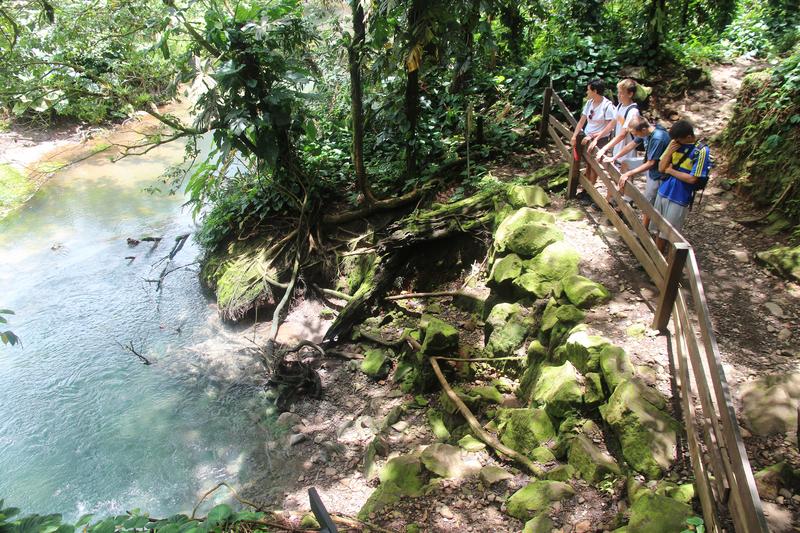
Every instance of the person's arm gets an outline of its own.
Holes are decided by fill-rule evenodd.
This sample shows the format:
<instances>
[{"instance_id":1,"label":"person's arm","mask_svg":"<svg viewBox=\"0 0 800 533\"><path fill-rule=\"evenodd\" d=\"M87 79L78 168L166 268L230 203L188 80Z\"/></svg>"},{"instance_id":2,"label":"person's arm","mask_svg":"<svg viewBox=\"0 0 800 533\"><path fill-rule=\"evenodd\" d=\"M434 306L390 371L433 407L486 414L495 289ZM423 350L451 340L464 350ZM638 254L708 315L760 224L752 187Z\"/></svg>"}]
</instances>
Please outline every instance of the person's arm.
<instances>
[{"instance_id":1,"label":"person's arm","mask_svg":"<svg viewBox=\"0 0 800 533\"><path fill-rule=\"evenodd\" d=\"M571 141L572 146L575 146L579 134L583 129L587 121L587 115L582 114L576 126L572 136Z\"/></svg>"},{"instance_id":2,"label":"person's arm","mask_svg":"<svg viewBox=\"0 0 800 533\"><path fill-rule=\"evenodd\" d=\"M623 130L623 131L612 139L604 146L599 150L597 154L597 158L600 159L605 153L608 149L613 147L624 139L627 134L627 130Z\"/></svg>"},{"instance_id":3,"label":"person's arm","mask_svg":"<svg viewBox=\"0 0 800 533\"><path fill-rule=\"evenodd\" d=\"M595 134L594 138L589 146L589 151L593 150L597 145L597 141L607 136L608 133L613 129L615 125L615 121L612 120L608 122L604 128L599 132Z\"/></svg>"},{"instance_id":4,"label":"person's arm","mask_svg":"<svg viewBox=\"0 0 800 533\"><path fill-rule=\"evenodd\" d=\"M659 162L659 171L662 173L667 173L667 169L671 168L672 158L672 154L681 146L676 140L672 140L662 155Z\"/></svg>"},{"instance_id":5,"label":"person's arm","mask_svg":"<svg viewBox=\"0 0 800 533\"><path fill-rule=\"evenodd\" d=\"M619 190L624 192L625 183L633 176L644 172L655 166L656 163L655 160L650 160L645 162L639 166L629 171L622 174L618 183Z\"/></svg>"},{"instance_id":6,"label":"person's arm","mask_svg":"<svg viewBox=\"0 0 800 533\"><path fill-rule=\"evenodd\" d=\"M631 141L624 146L617 154L612 157L606 157L603 162L614 163L625 155L634 150L639 143L636 141ZM605 146L603 150L606 148Z\"/></svg>"},{"instance_id":7,"label":"person's arm","mask_svg":"<svg viewBox=\"0 0 800 533\"><path fill-rule=\"evenodd\" d=\"M706 177L707 169L705 169L705 163L708 157L708 149L704 148L699 153L696 161L694 161L692 171L688 173L670 168L665 173L689 184L695 184L702 178Z\"/></svg>"}]
</instances>

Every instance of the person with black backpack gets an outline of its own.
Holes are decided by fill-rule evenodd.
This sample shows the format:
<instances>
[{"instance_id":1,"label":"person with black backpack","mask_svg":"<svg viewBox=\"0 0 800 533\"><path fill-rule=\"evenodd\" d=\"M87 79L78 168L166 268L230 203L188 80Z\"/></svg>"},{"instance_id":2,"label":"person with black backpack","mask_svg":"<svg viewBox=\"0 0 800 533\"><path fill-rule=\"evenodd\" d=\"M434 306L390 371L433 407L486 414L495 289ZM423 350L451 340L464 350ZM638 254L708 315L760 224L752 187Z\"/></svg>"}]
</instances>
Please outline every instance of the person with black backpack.
<instances>
[{"instance_id":1,"label":"person with black backpack","mask_svg":"<svg viewBox=\"0 0 800 533\"><path fill-rule=\"evenodd\" d=\"M674 123L669 131L670 143L659 161L659 171L667 176L659 188L654 208L680 232L693 201L696 191L705 188L708 181L710 169L713 165L709 147L698 141L692 124L684 119ZM666 234L658 232L655 243L663 253L666 248ZM657 227L651 223L650 231L658 231Z\"/></svg>"}]
</instances>

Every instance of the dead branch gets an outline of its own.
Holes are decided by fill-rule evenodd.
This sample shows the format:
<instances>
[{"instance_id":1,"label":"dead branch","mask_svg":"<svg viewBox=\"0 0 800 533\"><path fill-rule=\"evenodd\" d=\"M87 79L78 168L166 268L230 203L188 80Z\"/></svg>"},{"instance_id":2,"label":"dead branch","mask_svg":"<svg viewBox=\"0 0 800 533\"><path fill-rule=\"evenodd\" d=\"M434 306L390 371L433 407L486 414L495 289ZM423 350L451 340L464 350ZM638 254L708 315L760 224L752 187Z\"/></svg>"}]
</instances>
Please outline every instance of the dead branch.
<instances>
[{"instance_id":1,"label":"dead branch","mask_svg":"<svg viewBox=\"0 0 800 533\"><path fill-rule=\"evenodd\" d=\"M140 353L133 345L133 341L129 341L129 345L124 345L119 342L115 343L120 347L136 356L144 365L150 365L153 363Z\"/></svg>"},{"instance_id":2,"label":"dead branch","mask_svg":"<svg viewBox=\"0 0 800 533\"><path fill-rule=\"evenodd\" d=\"M470 294L460 291L439 291L437 292L409 293L388 296L384 298L391 301L418 298L424 298L447 297L451 296L453 297L462 295L467 296L471 296Z\"/></svg>"},{"instance_id":3,"label":"dead branch","mask_svg":"<svg viewBox=\"0 0 800 533\"><path fill-rule=\"evenodd\" d=\"M235 499L244 505L246 505L258 511L263 511L262 507L255 503L240 497L237 491L229 484L223 481L219 483L214 487L208 491L202 496L193 509L190 519L194 520L196 515L197 510L205 499L223 486L229 489Z\"/></svg>"},{"instance_id":4,"label":"dead branch","mask_svg":"<svg viewBox=\"0 0 800 533\"><path fill-rule=\"evenodd\" d=\"M523 466L532 474L537 477L541 477L545 475L544 469L539 466L527 457L501 443L498 439L486 431L464 403L452 389L443 374L437 360L439 357L429 357L429 361L442 387L450 400L456 405L458 409L478 438L502 454L511 458Z\"/></svg>"},{"instance_id":5,"label":"dead branch","mask_svg":"<svg viewBox=\"0 0 800 533\"><path fill-rule=\"evenodd\" d=\"M309 340L302 340L296 345L284 351L285 354L293 353L298 351L305 347L310 347L317 351L322 357L325 357L326 353L324 349L317 344Z\"/></svg>"},{"instance_id":6,"label":"dead branch","mask_svg":"<svg viewBox=\"0 0 800 533\"><path fill-rule=\"evenodd\" d=\"M169 265L179 251L182 249L190 234L189 233L177 236L173 247L169 254L155 263L156 265L163 261L167 261L158 279L155 280L149 279L144 280L150 283L157 283L156 292L161 291L165 277L170 273L193 264L193 263L169 270ZM155 241L156 245L160 241Z\"/></svg>"}]
</instances>

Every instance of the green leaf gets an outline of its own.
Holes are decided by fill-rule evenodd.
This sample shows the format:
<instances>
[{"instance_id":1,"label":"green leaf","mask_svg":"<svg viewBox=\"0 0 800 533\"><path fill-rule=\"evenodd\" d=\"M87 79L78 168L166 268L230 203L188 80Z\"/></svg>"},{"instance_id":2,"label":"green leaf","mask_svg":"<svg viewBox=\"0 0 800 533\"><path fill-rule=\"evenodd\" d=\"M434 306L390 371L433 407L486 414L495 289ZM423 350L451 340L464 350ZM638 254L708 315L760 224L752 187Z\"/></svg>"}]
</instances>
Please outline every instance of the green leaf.
<instances>
[{"instance_id":1,"label":"green leaf","mask_svg":"<svg viewBox=\"0 0 800 533\"><path fill-rule=\"evenodd\" d=\"M215 507L208 513L207 520L208 524L216 524L224 522L233 514L231 507L226 504L220 504Z\"/></svg>"},{"instance_id":2,"label":"green leaf","mask_svg":"<svg viewBox=\"0 0 800 533\"><path fill-rule=\"evenodd\" d=\"M76 528L80 528L88 524L91 520L93 516L92 514L85 514L79 518L75 525Z\"/></svg>"}]
</instances>

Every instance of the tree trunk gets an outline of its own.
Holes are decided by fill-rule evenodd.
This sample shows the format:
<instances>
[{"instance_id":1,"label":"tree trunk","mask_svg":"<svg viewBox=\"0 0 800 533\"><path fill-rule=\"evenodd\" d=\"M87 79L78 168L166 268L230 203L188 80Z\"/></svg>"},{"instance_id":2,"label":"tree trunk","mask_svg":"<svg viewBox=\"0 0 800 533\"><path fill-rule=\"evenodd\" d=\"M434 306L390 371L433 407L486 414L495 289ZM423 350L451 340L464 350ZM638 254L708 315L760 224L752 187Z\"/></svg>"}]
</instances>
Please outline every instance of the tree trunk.
<instances>
[{"instance_id":1,"label":"tree trunk","mask_svg":"<svg viewBox=\"0 0 800 533\"><path fill-rule=\"evenodd\" d=\"M666 30L665 26L666 18L666 0L650 0L647 10L647 23L645 48L655 51L660 50Z\"/></svg>"},{"instance_id":2,"label":"tree trunk","mask_svg":"<svg viewBox=\"0 0 800 533\"><path fill-rule=\"evenodd\" d=\"M416 132L419 114L419 72L421 65L421 51L418 58L413 67L408 62L406 67L407 79L404 104L406 120L409 128L406 139L406 179L416 178L417 169ZM409 53L414 54L413 50L419 45L415 37L415 29L419 21L423 8L423 0L413 0L408 13Z\"/></svg>"},{"instance_id":3,"label":"tree trunk","mask_svg":"<svg viewBox=\"0 0 800 533\"><path fill-rule=\"evenodd\" d=\"M368 205L374 203L376 199L372 192L367 179L364 163L363 147L364 139L363 92L360 69L363 46L365 39L364 11L359 0L350 0L353 22L353 38L348 50L348 58L351 86L352 153L352 158L358 187Z\"/></svg>"}]
</instances>

